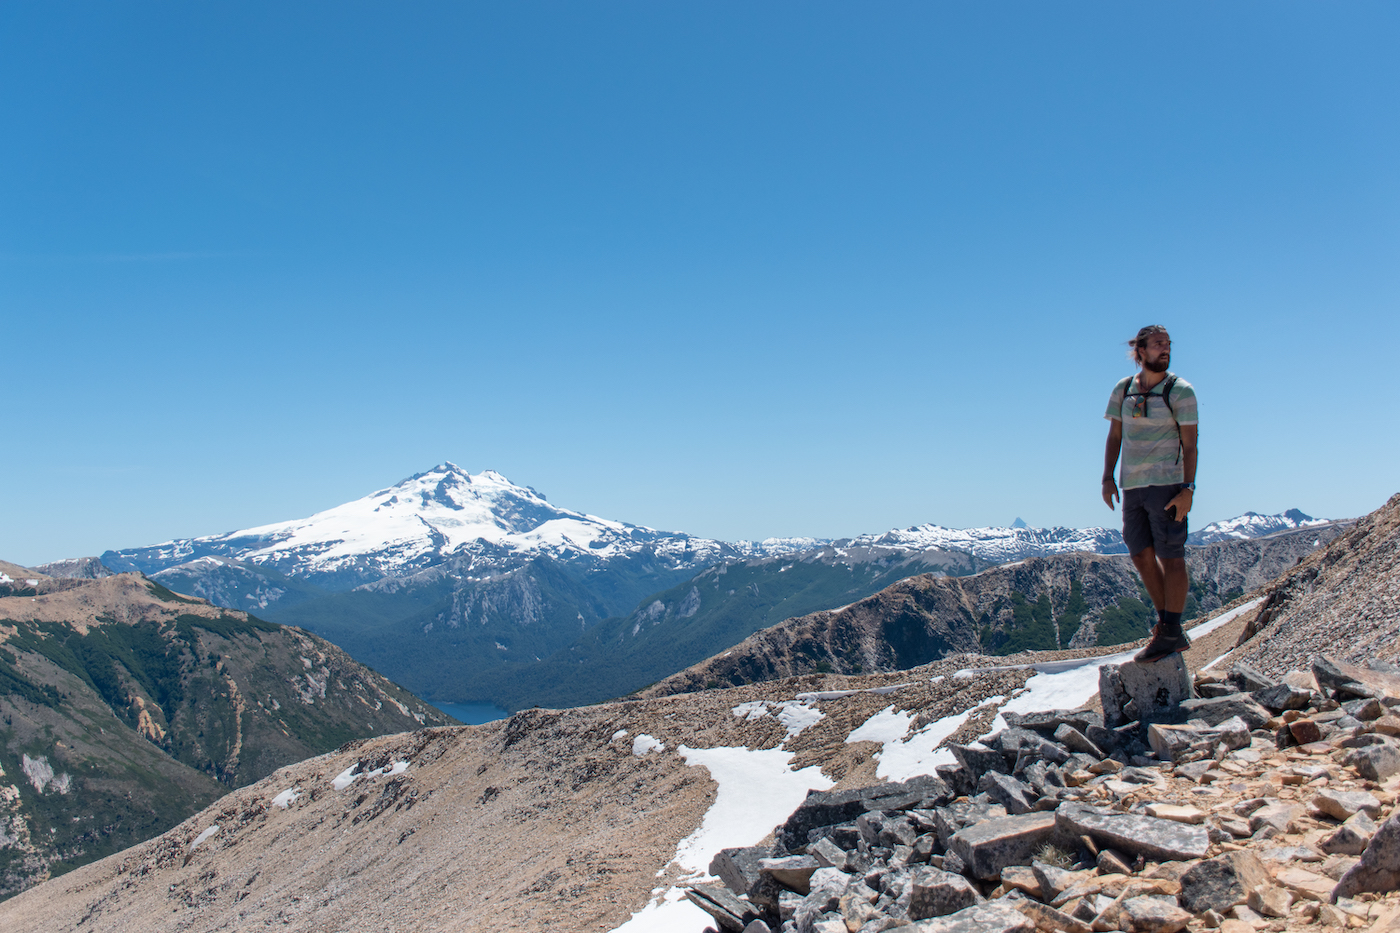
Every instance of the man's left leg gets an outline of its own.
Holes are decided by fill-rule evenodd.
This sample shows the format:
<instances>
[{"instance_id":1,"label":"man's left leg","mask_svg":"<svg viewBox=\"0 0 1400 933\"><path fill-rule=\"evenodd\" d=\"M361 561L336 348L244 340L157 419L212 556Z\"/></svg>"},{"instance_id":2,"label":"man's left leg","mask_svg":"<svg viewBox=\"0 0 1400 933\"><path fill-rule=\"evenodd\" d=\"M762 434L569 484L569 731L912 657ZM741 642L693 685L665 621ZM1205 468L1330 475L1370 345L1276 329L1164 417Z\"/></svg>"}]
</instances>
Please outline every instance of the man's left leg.
<instances>
[{"instance_id":1,"label":"man's left leg","mask_svg":"<svg viewBox=\"0 0 1400 933\"><path fill-rule=\"evenodd\" d=\"M1188 648L1191 644L1181 625L1189 588L1189 578L1184 557L1184 548L1187 531L1185 521L1178 522L1167 519L1164 512L1161 516L1154 514L1152 524L1156 561L1161 574L1162 600L1158 607L1159 621L1148 644L1134 658L1140 662L1152 662ZM1153 487L1155 491L1168 487ZM1157 506L1166 504L1164 498Z\"/></svg>"}]
</instances>

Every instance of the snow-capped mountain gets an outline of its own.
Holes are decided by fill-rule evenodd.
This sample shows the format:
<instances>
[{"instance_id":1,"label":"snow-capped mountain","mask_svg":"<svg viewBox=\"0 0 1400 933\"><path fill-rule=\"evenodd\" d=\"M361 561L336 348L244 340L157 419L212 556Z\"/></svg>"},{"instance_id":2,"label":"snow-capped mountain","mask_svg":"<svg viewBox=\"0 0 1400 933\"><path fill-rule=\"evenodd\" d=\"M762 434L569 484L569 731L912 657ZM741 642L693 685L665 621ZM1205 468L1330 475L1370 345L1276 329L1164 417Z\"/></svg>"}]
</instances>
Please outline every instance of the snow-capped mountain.
<instances>
[{"instance_id":1,"label":"snow-capped mountain","mask_svg":"<svg viewBox=\"0 0 1400 933\"><path fill-rule=\"evenodd\" d=\"M1255 538L1284 531L1311 526L1329 525L1332 520L1312 518L1295 508L1279 514L1265 516L1251 511L1235 518L1212 523L1191 534L1187 542L1191 544L1208 544L1226 540Z\"/></svg>"},{"instance_id":2,"label":"snow-capped mountain","mask_svg":"<svg viewBox=\"0 0 1400 933\"><path fill-rule=\"evenodd\" d=\"M448 462L385 489L303 519L275 523L218 535L171 541L151 547L109 552L102 559L115 570L133 566L154 575L178 566L190 573L222 567L233 561L337 590L415 574L458 556L471 556L470 568L478 571L503 570L539 556L566 562L600 563L645 551L671 566L700 568L721 559L750 553L717 541L657 531L553 506L536 490L515 484L494 470L473 475Z\"/></svg>"},{"instance_id":3,"label":"snow-capped mountain","mask_svg":"<svg viewBox=\"0 0 1400 933\"><path fill-rule=\"evenodd\" d=\"M949 529L936 524L925 524L903 529L896 529L877 535L866 535L833 543L839 547L896 547L912 550L947 550L963 551L988 562L999 563L1074 551L1088 551L1103 554L1127 553L1120 532L1116 529L1098 527L1081 529L1066 528L994 527L963 529Z\"/></svg>"}]
</instances>

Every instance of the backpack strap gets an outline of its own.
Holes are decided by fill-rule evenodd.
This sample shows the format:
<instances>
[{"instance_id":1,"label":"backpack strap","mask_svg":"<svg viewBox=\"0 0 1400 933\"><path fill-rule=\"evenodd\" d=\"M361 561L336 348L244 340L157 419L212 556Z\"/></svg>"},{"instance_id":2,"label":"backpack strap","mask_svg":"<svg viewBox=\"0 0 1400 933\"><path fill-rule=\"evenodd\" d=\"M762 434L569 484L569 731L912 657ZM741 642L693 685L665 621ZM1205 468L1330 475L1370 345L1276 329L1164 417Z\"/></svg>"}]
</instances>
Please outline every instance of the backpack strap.
<instances>
[{"instance_id":1,"label":"backpack strap","mask_svg":"<svg viewBox=\"0 0 1400 933\"><path fill-rule=\"evenodd\" d=\"M1114 390L1115 395L1121 389L1123 395L1120 401L1120 416L1122 403L1127 399L1131 385L1134 376L1128 376L1119 381Z\"/></svg>"},{"instance_id":2,"label":"backpack strap","mask_svg":"<svg viewBox=\"0 0 1400 933\"><path fill-rule=\"evenodd\" d=\"M1170 401L1170 393L1177 380L1176 374L1169 374L1164 382L1161 396L1174 420L1175 420L1174 409Z\"/></svg>"}]
</instances>

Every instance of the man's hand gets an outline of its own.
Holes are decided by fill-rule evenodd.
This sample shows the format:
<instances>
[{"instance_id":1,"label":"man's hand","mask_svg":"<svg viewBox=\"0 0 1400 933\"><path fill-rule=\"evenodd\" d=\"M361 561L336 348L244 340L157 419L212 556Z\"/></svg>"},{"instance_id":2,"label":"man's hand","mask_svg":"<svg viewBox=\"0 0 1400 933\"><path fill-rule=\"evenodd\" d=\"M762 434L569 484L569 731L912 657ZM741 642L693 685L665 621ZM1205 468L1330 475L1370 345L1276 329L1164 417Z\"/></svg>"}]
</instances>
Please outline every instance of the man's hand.
<instances>
[{"instance_id":1,"label":"man's hand","mask_svg":"<svg viewBox=\"0 0 1400 933\"><path fill-rule=\"evenodd\" d=\"M1179 522L1184 520L1191 510L1193 499L1193 492L1188 488L1184 488L1166 504L1165 509L1170 512L1174 512L1174 520Z\"/></svg>"},{"instance_id":2,"label":"man's hand","mask_svg":"<svg viewBox=\"0 0 1400 933\"><path fill-rule=\"evenodd\" d=\"M1102 482L1102 498L1112 511L1115 507L1115 499L1121 498L1115 482L1111 477L1105 477Z\"/></svg>"}]
</instances>

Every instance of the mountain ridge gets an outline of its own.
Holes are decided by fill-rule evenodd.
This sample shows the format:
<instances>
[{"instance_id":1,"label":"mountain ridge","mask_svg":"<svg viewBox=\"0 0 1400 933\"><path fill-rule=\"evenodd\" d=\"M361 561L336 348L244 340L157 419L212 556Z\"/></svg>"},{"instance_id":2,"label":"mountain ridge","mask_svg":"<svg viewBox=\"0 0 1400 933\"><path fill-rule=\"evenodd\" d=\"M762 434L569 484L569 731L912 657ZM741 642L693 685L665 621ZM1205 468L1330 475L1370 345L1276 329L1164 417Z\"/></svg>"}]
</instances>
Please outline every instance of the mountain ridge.
<instances>
[{"instance_id":1,"label":"mountain ridge","mask_svg":"<svg viewBox=\"0 0 1400 933\"><path fill-rule=\"evenodd\" d=\"M4 565L0 593L0 897L164 831L234 787L260 779L280 767L361 737L452 721L319 637L176 594L135 572L59 579L30 570L16 576Z\"/></svg>"}]
</instances>

